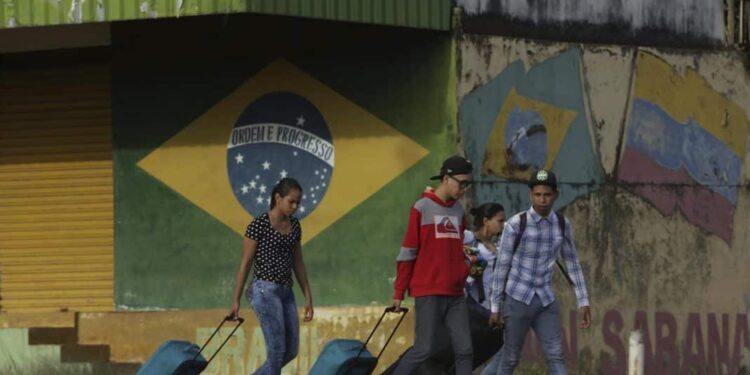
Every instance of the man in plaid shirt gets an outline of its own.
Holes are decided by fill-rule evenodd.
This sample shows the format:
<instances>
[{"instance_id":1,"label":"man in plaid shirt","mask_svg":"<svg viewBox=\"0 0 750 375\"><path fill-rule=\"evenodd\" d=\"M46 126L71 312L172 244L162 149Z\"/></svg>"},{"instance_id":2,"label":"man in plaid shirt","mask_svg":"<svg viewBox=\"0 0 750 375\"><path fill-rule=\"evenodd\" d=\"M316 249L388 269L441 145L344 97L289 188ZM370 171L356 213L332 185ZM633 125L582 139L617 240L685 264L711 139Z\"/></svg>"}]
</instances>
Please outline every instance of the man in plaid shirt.
<instances>
[{"instance_id":1,"label":"man in plaid shirt","mask_svg":"<svg viewBox=\"0 0 750 375\"><path fill-rule=\"evenodd\" d=\"M552 209L558 194L556 177L551 171L541 170L533 174L528 184L530 189L529 195L532 205L526 212L527 223L518 246L514 254L514 243L520 230L522 213L514 216L508 221L501 237L498 263L494 272L491 300L490 325L505 327L505 338L503 347L498 354L501 363L497 371L498 375L512 374L518 363L528 329L533 328L540 342L548 362L548 373L553 374L566 374L562 343L562 332L559 307L551 286L552 275L557 257L561 253L568 271L573 282L578 305L582 316L581 328L588 328L592 323L587 290L573 239L572 229L569 221L565 220L565 233L561 233L559 219ZM503 305L502 317L500 313L501 301Z\"/></svg>"}]
</instances>

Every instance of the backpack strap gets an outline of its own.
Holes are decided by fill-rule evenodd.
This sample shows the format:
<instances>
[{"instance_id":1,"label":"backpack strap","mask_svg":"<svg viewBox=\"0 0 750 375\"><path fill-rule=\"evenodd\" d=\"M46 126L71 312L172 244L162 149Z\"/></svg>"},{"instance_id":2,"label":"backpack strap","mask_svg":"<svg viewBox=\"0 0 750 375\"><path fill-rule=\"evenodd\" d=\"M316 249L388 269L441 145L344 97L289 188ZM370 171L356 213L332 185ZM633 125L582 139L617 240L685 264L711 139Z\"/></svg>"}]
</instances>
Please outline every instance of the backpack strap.
<instances>
[{"instance_id":1,"label":"backpack strap","mask_svg":"<svg viewBox=\"0 0 750 375\"><path fill-rule=\"evenodd\" d=\"M515 253L519 246L523 236L527 223L527 212L522 212L519 217L520 221L519 226L513 245L511 258L510 263L508 270L508 274L506 276L506 280L503 288L504 292L503 296L500 297L503 301L507 292L507 286L510 275L510 272L512 268L512 264Z\"/></svg>"},{"instance_id":2,"label":"backpack strap","mask_svg":"<svg viewBox=\"0 0 750 375\"><path fill-rule=\"evenodd\" d=\"M558 224L563 238L563 247L566 240L567 242L566 233L566 227L565 218L560 212L555 212L558 220ZM559 259L556 259L556 263L561 271L563 275L571 287L575 287L574 283L568 273Z\"/></svg>"},{"instance_id":3,"label":"backpack strap","mask_svg":"<svg viewBox=\"0 0 750 375\"><path fill-rule=\"evenodd\" d=\"M521 240L527 224L527 212L524 212L520 214L520 223L518 231L514 240L512 256L514 256L515 253L520 244Z\"/></svg>"}]
</instances>

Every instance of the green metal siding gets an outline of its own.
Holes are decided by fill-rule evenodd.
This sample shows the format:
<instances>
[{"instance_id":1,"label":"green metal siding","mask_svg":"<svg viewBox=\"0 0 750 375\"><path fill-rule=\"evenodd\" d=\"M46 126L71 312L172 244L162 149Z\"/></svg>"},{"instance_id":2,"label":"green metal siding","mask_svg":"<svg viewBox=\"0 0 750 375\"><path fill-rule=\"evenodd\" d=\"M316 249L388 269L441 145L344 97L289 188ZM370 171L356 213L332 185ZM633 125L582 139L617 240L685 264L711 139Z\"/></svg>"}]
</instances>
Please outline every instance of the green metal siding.
<instances>
[{"instance_id":1,"label":"green metal siding","mask_svg":"<svg viewBox=\"0 0 750 375\"><path fill-rule=\"evenodd\" d=\"M451 18L451 0L446 0L0 0L0 29L5 28L28 26L40 26L144 19L245 12L264 14L296 16L310 18L443 30L449 30Z\"/></svg>"}]
</instances>

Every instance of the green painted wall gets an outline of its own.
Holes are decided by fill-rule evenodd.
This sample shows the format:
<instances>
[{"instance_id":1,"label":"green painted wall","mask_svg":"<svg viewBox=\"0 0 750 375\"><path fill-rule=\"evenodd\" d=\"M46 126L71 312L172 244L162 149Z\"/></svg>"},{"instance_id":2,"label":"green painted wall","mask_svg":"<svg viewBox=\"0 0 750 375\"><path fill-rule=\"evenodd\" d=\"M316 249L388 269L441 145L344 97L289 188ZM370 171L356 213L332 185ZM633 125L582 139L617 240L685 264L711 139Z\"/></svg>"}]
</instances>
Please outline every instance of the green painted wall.
<instances>
[{"instance_id":1,"label":"green painted wall","mask_svg":"<svg viewBox=\"0 0 750 375\"><path fill-rule=\"evenodd\" d=\"M303 248L316 304L325 305L385 303L391 295L396 260L410 206L428 184L443 158L455 151L455 106L453 48L450 35L442 33L253 16L242 18L201 17L189 20L112 24L113 70L113 104L116 219L115 228L115 299L117 308L199 308L228 306L240 255L242 237L205 210L135 165L272 62L282 58L423 147L429 154L311 239ZM352 190L357 188L357 181L350 181ZM188 147L201 147L200 141Z\"/></svg>"}]
</instances>

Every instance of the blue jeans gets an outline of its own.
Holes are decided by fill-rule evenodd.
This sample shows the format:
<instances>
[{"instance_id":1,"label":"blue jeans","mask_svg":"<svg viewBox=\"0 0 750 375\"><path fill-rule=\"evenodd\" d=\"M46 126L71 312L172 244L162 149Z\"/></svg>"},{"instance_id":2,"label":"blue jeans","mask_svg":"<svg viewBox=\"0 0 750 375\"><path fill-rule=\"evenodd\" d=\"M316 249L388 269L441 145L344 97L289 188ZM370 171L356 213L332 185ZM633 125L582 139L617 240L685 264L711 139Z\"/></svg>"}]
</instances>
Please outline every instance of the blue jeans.
<instances>
[{"instance_id":1,"label":"blue jeans","mask_svg":"<svg viewBox=\"0 0 750 375\"><path fill-rule=\"evenodd\" d=\"M554 301L546 307L542 305L539 297L535 295L532 300L530 306L515 300L510 296L506 296L503 312L505 327L505 338L503 347L491 361L488 366L499 361L499 365L495 373L499 375L507 375L512 374L518 364L520 357L529 328L533 329L540 343L547 360L549 374L560 375L566 375L566 370L562 344L562 331L558 302ZM487 374L486 369L483 375Z\"/></svg>"},{"instance_id":2,"label":"blue jeans","mask_svg":"<svg viewBox=\"0 0 750 375\"><path fill-rule=\"evenodd\" d=\"M498 374L500 364L502 355L502 349L492 356L492 357L487 363L480 375L494 375Z\"/></svg>"},{"instance_id":3,"label":"blue jeans","mask_svg":"<svg viewBox=\"0 0 750 375\"><path fill-rule=\"evenodd\" d=\"M265 339L267 354L266 362L252 374L257 375L279 375L283 366L292 360L297 356L299 343L299 324L294 296L292 288L264 280L254 280L246 295L259 321Z\"/></svg>"}]
</instances>

